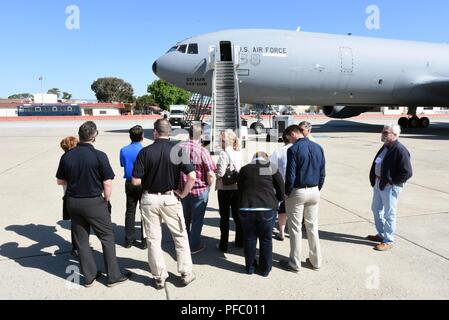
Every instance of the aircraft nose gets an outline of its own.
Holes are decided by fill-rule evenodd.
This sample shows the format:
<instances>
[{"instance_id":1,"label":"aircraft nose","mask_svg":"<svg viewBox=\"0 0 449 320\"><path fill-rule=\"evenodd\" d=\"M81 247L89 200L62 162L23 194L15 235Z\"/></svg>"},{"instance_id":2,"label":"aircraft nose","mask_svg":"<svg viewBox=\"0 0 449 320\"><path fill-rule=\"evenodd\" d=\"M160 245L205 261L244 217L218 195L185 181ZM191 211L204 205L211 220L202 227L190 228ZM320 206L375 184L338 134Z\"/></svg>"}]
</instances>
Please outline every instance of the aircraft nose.
<instances>
[{"instance_id":1,"label":"aircraft nose","mask_svg":"<svg viewBox=\"0 0 449 320\"><path fill-rule=\"evenodd\" d=\"M153 64L152 69L154 74L157 75L157 62L156 60Z\"/></svg>"}]
</instances>

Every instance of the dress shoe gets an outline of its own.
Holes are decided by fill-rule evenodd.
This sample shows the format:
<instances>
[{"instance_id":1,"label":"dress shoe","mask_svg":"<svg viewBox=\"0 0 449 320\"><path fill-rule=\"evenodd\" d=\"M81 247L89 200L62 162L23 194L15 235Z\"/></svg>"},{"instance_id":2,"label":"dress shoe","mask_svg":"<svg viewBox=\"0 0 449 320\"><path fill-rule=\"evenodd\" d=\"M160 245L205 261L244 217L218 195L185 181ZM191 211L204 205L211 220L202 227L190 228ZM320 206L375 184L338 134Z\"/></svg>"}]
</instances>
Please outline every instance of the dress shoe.
<instances>
[{"instance_id":1,"label":"dress shoe","mask_svg":"<svg viewBox=\"0 0 449 320\"><path fill-rule=\"evenodd\" d=\"M127 272L121 276L118 280L112 282L108 280L107 287L113 287L122 283L130 279L132 273L131 272Z\"/></svg>"},{"instance_id":2,"label":"dress shoe","mask_svg":"<svg viewBox=\"0 0 449 320\"><path fill-rule=\"evenodd\" d=\"M275 234L277 235L273 238L279 241L284 241L285 237L280 235L281 234Z\"/></svg>"},{"instance_id":3,"label":"dress shoe","mask_svg":"<svg viewBox=\"0 0 449 320\"><path fill-rule=\"evenodd\" d=\"M378 235L369 235L365 238L367 239L374 242L383 242L383 238Z\"/></svg>"},{"instance_id":4,"label":"dress shoe","mask_svg":"<svg viewBox=\"0 0 449 320\"><path fill-rule=\"evenodd\" d=\"M98 278L100 278L102 274L102 272L98 271L94 279L88 282L86 282L84 283L84 287L89 288L93 286Z\"/></svg>"},{"instance_id":5,"label":"dress shoe","mask_svg":"<svg viewBox=\"0 0 449 320\"><path fill-rule=\"evenodd\" d=\"M387 251L393 248L393 244L390 244L384 243L383 242L379 244L374 247L375 250L380 251Z\"/></svg>"},{"instance_id":6,"label":"dress shoe","mask_svg":"<svg viewBox=\"0 0 449 320\"><path fill-rule=\"evenodd\" d=\"M311 263L311 262L309 258L307 258L306 261L307 266L313 270L318 271L321 269L316 267Z\"/></svg>"},{"instance_id":7,"label":"dress shoe","mask_svg":"<svg viewBox=\"0 0 449 320\"><path fill-rule=\"evenodd\" d=\"M300 270L295 269L289 264L288 260L280 260L279 263L282 269L284 269L284 270L296 273L298 273Z\"/></svg>"},{"instance_id":8,"label":"dress shoe","mask_svg":"<svg viewBox=\"0 0 449 320\"><path fill-rule=\"evenodd\" d=\"M247 268L246 271L247 274L251 275L258 272L258 263L255 259L253 263L251 266L252 267Z\"/></svg>"},{"instance_id":9,"label":"dress shoe","mask_svg":"<svg viewBox=\"0 0 449 320\"><path fill-rule=\"evenodd\" d=\"M133 246L133 242L126 241L124 245L125 246L123 247L128 249L132 247Z\"/></svg>"},{"instance_id":10,"label":"dress shoe","mask_svg":"<svg viewBox=\"0 0 449 320\"><path fill-rule=\"evenodd\" d=\"M196 279L196 277L193 271L191 273L182 275L182 279L181 279L183 284L186 286L188 285Z\"/></svg>"},{"instance_id":11,"label":"dress shoe","mask_svg":"<svg viewBox=\"0 0 449 320\"><path fill-rule=\"evenodd\" d=\"M165 288L165 285L166 279L157 279L153 280L155 281L155 287L157 290L161 290Z\"/></svg>"}]
</instances>

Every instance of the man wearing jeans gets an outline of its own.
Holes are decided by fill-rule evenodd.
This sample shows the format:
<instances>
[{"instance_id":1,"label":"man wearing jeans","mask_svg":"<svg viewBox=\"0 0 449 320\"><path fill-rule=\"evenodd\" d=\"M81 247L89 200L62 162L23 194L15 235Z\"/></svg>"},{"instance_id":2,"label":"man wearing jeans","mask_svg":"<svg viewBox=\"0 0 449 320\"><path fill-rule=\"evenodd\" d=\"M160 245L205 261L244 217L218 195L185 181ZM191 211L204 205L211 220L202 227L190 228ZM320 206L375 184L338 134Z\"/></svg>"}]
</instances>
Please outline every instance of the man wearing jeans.
<instances>
[{"instance_id":1,"label":"man wearing jeans","mask_svg":"<svg viewBox=\"0 0 449 320\"><path fill-rule=\"evenodd\" d=\"M399 125L388 125L383 128L381 140L384 144L377 154L372 164L370 172L370 183L373 188L373 197L372 206L377 234L368 236L367 239L380 243L376 245L374 249L380 251L388 251L393 247L396 225L397 205L398 197L402 189L405 182L412 177L412 169L409 151L398 141L399 136L401 131Z\"/></svg>"},{"instance_id":2,"label":"man wearing jeans","mask_svg":"<svg viewBox=\"0 0 449 320\"><path fill-rule=\"evenodd\" d=\"M189 130L189 141L181 144L183 157L182 158L184 163L188 163L194 165L196 174L196 179L195 184L188 196L182 200L183 211L190 244L191 254L199 253L205 249L205 245L201 243L201 233L204 222L204 218L207 207L210 188L214 183L215 177L216 166L207 150L201 146L200 137L201 139L202 129L200 124L193 124ZM180 191L183 189L188 180L188 175L181 173Z\"/></svg>"},{"instance_id":3,"label":"man wearing jeans","mask_svg":"<svg viewBox=\"0 0 449 320\"><path fill-rule=\"evenodd\" d=\"M323 149L317 144L304 137L303 130L298 126L294 125L286 128L286 133L290 140L293 144L287 152L287 162L285 187L286 197L286 209L289 221L290 241L290 257L288 261L284 260L280 261L281 267L289 271L298 272L301 268L301 247L302 235L301 224L304 217L309 245L309 259L305 260L312 269L317 270L321 268L321 252L319 240L318 225L318 214L320 195L320 191L323 186L325 178L325 159Z\"/></svg>"}]
</instances>

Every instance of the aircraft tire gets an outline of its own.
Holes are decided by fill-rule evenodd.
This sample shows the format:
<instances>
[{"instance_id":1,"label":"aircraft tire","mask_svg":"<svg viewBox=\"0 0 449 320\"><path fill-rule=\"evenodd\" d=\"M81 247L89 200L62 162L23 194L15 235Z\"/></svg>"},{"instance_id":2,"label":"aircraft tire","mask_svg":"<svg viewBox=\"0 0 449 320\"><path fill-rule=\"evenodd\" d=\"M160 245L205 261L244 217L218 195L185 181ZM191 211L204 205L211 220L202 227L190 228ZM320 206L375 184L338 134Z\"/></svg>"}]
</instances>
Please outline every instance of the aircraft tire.
<instances>
[{"instance_id":1,"label":"aircraft tire","mask_svg":"<svg viewBox=\"0 0 449 320\"><path fill-rule=\"evenodd\" d=\"M403 128L409 127L408 126L409 123L407 118L405 117L401 117L398 121L398 125Z\"/></svg>"},{"instance_id":2,"label":"aircraft tire","mask_svg":"<svg viewBox=\"0 0 449 320\"><path fill-rule=\"evenodd\" d=\"M410 117L412 118L408 119L408 123L410 128L416 128L420 127L420 119L417 117Z\"/></svg>"},{"instance_id":3,"label":"aircraft tire","mask_svg":"<svg viewBox=\"0 0 449 320\"><path fill-rule=\"evenodd\" d=\"M260 123L256 123L258 124L255 124L254 128L255 132L257 135L261 134L264 128L264 126Z\"/></svg>"},{"instance_id":4,"label":"aircraft tire","mask_svg":"<svg viewBox=\"0 0 449 320\"><path fill-rule=\"evenodd\" d=\"M426 117L424 117L420 119L420 126L423 128L428 128L430 124L430 119Z\"/></svg>"}]
</instances>

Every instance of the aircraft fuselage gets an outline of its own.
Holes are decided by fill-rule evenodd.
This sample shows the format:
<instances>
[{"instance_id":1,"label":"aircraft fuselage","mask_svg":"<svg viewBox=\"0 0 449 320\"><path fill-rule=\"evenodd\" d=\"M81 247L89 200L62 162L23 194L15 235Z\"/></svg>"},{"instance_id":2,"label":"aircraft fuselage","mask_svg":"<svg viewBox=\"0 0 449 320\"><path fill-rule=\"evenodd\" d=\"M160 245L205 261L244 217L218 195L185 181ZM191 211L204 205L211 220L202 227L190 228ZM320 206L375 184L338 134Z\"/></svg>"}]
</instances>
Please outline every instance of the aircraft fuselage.
<instances>
[{"instance_id":1,"label":"aircraft fuselage","mask_svg":"<svg viewBox=\"0 0 449 320\"><path fill-rule=\"evenodd\" d=\"M177 48L184 44L198 44L198 51L195 55L172 50L155 62L155 72L160 78L184 89L210 96L212 92L212 71L209 67L210 52L214 46L220 55L220 42L229 42L241 53L233 54L233 58L239 60L237 70L240 82L240 98L243 103L253 103L332 106L340 105L349 106L392 106L396 105L417 106L449 106L449 45L406 41L276 30L231 30L206 34L190 38L178 43Z\"/></svg>"}]
</instances>

